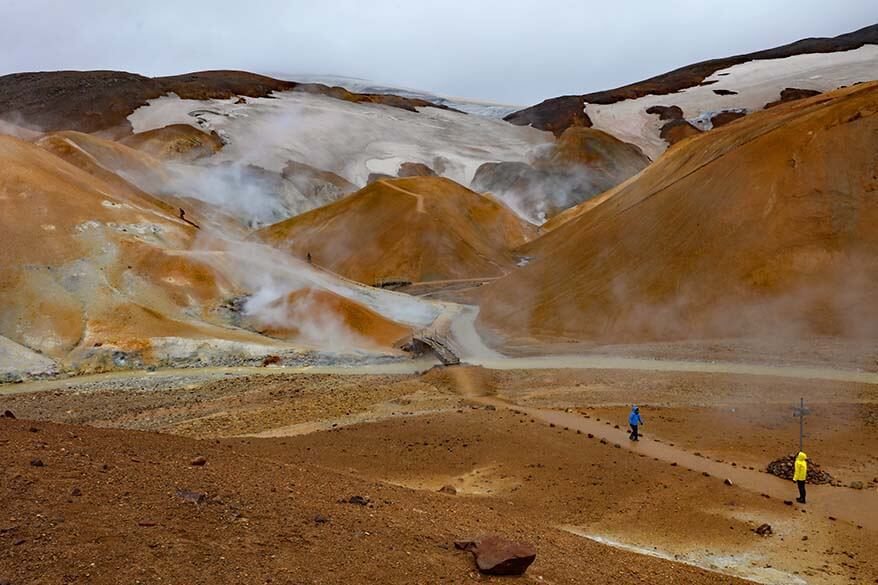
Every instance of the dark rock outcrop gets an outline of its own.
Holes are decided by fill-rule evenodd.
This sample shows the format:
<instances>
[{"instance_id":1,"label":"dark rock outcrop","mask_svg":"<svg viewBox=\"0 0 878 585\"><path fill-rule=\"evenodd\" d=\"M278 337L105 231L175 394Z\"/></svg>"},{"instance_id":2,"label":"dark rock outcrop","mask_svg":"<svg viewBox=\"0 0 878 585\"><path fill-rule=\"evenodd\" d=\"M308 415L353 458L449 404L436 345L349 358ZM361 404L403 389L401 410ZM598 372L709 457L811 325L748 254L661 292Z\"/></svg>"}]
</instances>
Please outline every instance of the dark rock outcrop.
<instances>
[{"instance_id":1,"label":"dark rock outcrop","mask_svg":"<svg viewBox=\"0 0 878 585\"><path fill-rule=\"evenodd\" d=\"M680 120L672 120L664 125L661 129L659 136L671 145L672 145L684 139L701 133L702 131L687 121L682 119Z\"/></svg>"},{"instance_id":2,"label":"dark rock outcrop","mask_svg":"<svg viewBox=\"0 0 878 585\"><path fill-rule=\"evenodd\" d=\"M785 88L780 93L780 99L772 102L767 103L763 108L766 109L791 101L812 97L821 93L816 90L793 88Z\"/></svg>"},{"instance_id":3,"label":"dark rock outcrop","mask_svg":"<svg viewBox=\"0 0 878 585\"><path fill-rule=\"evenodd\" d=\"M746 115L746 112L740 111L735 111L726 111L720 112L711 117L711 124L713 128L718 128Z\"/></svg>"},{"instance_id":4,"label":"dark rock outcrop","mask_svg":"<svg viewBox=\"0 0 878 585\"><path fill-rule=\"evenodd\" d=\"M426 164L413 162L405 162L400 165L397 175L400 178L419 176L437 176L436 172Z\"/></svg>"},{"instance_id":5,"label":"dark rock outcrop","mask_svg":"<svg viewBox=\"0 0 878 585\"><path fill-rule=\"evenodd\" d=\"M683 110L678 106L674 105L670 106L656 105L657 106L652 106L645 111L649 114L659 115L660 120L676 120L683 119Z\"/></svg>"}]
</instances>

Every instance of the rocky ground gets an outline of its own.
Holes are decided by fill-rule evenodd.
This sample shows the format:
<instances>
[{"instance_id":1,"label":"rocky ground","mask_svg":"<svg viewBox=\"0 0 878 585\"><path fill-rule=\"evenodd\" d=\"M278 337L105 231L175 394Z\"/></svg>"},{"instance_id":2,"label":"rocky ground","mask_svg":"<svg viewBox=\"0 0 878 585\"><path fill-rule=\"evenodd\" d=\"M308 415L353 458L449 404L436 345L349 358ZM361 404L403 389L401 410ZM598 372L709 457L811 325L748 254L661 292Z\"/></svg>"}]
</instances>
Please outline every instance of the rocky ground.
<instances>
[{"instance_id":1,"label":"rocky ground","mask_svg":"<svg viewBox=\"0 0 878 585\"><path fill-rule=\"evenodd\" d=\"M796 441L790 406L802 394L814 409L809 428L812 456L846 482L872 472L878 437L869 425L877 388L864 384L709 374L596 370L499 371L465 368L396 375L285 374L190 377L175 385L171 376L150 382L138 377L83 381L20 394L0 394L0 411L11 410L19 420L0 419L0 502L0 583L84 582L423 583L506 580L478 575L470 553L454 549L453 541L494 533L535 544L538 557L521 580L546 583L734 583L738 575L764 583L869 583L878 579L873 525L827 517L826 506L841 506L840 496L875 497L875 486L866 480L863 490L827 486L812 495L813 506L790 505L687 464L645 455L609 433L624 422L629 402L643 404L647 436L684 451L746 467L764 465ZM514 405L573 416L607 429L607 433L588 433L508 408ZM367 505L339 502L362 495ZM756 534L762 523L772 526L771 535Z\"/></svg>"}]
</instances>

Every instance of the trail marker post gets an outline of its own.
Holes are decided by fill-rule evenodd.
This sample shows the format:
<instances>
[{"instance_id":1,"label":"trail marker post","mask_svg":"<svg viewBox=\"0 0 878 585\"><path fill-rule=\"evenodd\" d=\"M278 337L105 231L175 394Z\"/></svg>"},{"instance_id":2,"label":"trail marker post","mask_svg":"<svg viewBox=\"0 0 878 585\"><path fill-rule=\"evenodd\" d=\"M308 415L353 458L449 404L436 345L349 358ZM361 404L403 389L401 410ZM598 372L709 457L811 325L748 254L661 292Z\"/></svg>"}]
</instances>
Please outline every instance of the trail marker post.
<instances>
[{"instance_id":1,"label":"trail marker post","mask_svg":"<svg viewBox=\"0 0 878 585\"><path fill-rule=\"evenodd\" d=\"M804 416L811 414L811 410L804 405L804 399L800 397L800 404L794 411L793 415L799 417L800 421L800 445L799 452L803 452L804 424Z\"/></svg>"}]
</instances>

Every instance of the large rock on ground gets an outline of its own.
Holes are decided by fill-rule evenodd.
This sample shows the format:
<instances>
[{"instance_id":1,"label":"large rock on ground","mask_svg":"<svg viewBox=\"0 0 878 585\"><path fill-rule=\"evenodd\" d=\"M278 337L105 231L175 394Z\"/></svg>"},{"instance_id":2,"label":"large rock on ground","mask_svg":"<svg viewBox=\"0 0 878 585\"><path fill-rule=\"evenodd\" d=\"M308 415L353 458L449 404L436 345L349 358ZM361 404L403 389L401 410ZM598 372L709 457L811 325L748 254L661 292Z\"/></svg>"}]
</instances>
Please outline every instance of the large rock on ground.
<instances>
[{"instance_id":1,"label":"large rock on ground","mask_svg":"<svg viewBox=\"0 0 878 585\"><path fill-rule=\"evenodd\" d=\"M536 548L530 543L511 541L499 536L494 535L472 540L455 541L455 547L461 550L465 550L473 553L479 571L486 574L497 575L522 575L534 561L536 556Z\"/></svg>"}]
</instances>

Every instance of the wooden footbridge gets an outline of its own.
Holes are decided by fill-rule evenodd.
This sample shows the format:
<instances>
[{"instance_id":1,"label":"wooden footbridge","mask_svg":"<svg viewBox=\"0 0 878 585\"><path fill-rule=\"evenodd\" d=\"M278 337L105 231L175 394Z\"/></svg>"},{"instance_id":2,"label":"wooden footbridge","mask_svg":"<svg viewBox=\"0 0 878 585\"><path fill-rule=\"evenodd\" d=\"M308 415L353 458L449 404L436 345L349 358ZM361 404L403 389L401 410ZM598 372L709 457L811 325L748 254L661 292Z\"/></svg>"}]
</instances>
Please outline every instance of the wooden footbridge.
<instances>
[{"instance_id":1,"label":"wooden footbridge","mask_svg":"<svg viewBox=\"0 0 878 585\"><path fill-rule=\"evenodd\" d=\"M443 365L448 366L460 364L459 352L454 345L453 340L446 335L441 333L434 329L423 329L412 334L412 342L411 346L412 352L416 355L422 355L429 352L434 353L439 359Z\"/></svg>"}]
</instances>

